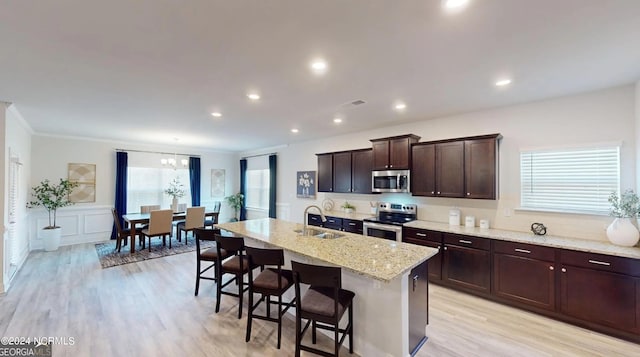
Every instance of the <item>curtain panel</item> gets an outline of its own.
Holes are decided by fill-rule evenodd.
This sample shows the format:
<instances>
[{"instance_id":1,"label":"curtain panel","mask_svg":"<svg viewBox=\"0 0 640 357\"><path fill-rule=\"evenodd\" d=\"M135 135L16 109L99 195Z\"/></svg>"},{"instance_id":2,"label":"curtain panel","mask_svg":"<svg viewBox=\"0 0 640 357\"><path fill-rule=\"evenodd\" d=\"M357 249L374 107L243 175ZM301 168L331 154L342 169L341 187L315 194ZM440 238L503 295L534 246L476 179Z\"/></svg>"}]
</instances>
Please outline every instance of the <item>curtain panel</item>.
<instances>
[{"instance_id":1,"label":"curtain panel","mask_svg":"<svg viewBox=\"0 0 640 357\"><path fill-rule=\"evenodd\" d=\"M244 196L242 197L246 197L246 182L247 164L247 160L245 159L241 159L240 162L240 193ZM246 213L245 200L243 200L243 202L242 206L240 210L240 220L246 220Z\"/></svg>"},{"instance_id":2,"label":"curtain panel","mask_svg":"<svg viewBox=\"0 0 640 357\"><path fill-rule=\"evenodd\" d=\"M189 173L190 183L191 203L193 207L200 206L201 200L200 198L201 194L201 169L200 158L196 157L189 157Z\"/></svg>"},{"instance_id":3,"label":"curtain panel","mask_svg":"<svg viewBox=\"0 0 640 357\"><path fill-rule=\"evenodd\" d=\"M269 173L270 179L269 184L270 182L269 195L269 218L276 218L276 194L277 180L276 182L277 176L277 155L269 155Z\"/></svg>"},{"instance_id":4,"label":"curtain panel","mask_svg":"<svg viewBox=\"0 0 640 357\"><path fill-rule=\"evenodd\" d=\"M128 156L127 152L116 152L116 176L115 199L114 206L117 212L120 222L121 227L124 227L124 222L121 216L127 213L127 178ZM117 231L114 223L112 230L111 239L116 239L117 235ZM135 244L132 240L131 244Z\"/></svg>"}]
</instances>

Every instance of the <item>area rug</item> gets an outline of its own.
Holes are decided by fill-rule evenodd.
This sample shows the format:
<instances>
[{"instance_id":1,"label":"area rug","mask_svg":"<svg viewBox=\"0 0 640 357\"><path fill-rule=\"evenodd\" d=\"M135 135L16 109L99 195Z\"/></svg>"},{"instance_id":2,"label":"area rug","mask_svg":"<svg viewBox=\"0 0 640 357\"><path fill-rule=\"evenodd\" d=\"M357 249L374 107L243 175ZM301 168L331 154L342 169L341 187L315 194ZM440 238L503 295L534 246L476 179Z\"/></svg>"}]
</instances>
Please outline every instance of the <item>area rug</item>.
<instances>
[{"instance_id":1,"label":"area rug","mask_svg":"<svg viewBox=\"0 0 640 357\"><path fill-rule=\"evenodd\" d=\"M147 245L144 249L139 245L136 246L136 250L134 254L130 254L130 248L128 245L122 247L119 253L115 250L116 241L114 240L108 242L95 244L96 251L100 261L102 268L107 268L120 265L142 261L172 255L195 251L196 247L196 243L194 237L189 237L187 246L183 241L179 243L175 237L172 238L172 247L170 250L167 242L167 246L162 246L162 238L151 238L151 252L149 252ZM209 241L201 241L201 249L212 247L216 243Z\"/></svg>"}]
</instances>

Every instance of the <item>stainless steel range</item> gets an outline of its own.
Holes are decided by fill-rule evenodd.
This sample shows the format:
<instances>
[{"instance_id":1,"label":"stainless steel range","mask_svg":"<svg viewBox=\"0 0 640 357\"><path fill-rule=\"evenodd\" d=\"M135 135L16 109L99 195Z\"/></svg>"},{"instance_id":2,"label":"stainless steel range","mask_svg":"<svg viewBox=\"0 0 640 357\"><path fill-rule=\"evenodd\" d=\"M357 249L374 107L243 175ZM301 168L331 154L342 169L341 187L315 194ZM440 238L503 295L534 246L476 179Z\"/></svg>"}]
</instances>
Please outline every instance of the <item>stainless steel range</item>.
<instances>
[{"instance_id":1,"label":"stainless steel range","mask_svg":"<svg viewBox=\"0 0 640 357\"><path fill-rule=\"evenodd\" d=\"M377 202L377 213L376 217L363 219L363 235L370 236L402 242L402 226L403 224L417 219L417 205L413 204L399 204L384 202Z\"/></svg>"}]
</instances>

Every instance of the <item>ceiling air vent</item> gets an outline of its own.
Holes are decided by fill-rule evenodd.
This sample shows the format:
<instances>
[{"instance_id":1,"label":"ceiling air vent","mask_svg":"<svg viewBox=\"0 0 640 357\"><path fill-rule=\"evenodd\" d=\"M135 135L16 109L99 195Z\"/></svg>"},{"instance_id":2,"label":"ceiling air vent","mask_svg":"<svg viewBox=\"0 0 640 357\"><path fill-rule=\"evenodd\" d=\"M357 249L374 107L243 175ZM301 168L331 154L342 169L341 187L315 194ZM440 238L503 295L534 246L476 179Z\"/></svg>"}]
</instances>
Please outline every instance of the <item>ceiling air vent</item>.
<instances>
[{"instance_id":1,"label":"ceiling air vent","mask_svg":"<svg viewBox=\"0 0 640 357\"><path fill-rule=\"evenodd\" d=\"M352 101L351 104L352 105L356 106L360 105L365 104L365 101L361 100L354 100L356 101Z\"/></svg>"}]
</instances>

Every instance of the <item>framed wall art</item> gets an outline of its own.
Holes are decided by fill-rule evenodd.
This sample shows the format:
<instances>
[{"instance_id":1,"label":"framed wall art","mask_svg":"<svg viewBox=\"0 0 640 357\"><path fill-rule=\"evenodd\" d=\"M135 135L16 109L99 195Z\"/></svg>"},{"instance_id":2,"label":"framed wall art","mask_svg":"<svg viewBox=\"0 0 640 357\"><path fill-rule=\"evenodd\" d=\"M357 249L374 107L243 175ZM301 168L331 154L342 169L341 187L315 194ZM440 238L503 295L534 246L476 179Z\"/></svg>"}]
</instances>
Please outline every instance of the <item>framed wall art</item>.
<instances>
[{"instance_id":1,"label":"framed wall art","mask_svg":"<svg viewBox=\"0 0 640 357\"><path fill-rule=\"evenodd\" d=\"M211 169L211 197L225 197L225 169Z\"/></svg>"},{"instance_id":2,"label":"framed wall art","mask_svg":"<svg viewBox=\"0 0 640 357\"><path fill-rule=\"evenodd\" d=\"M96 202L96 164L74 163L68 163L68 177L69 181L74 182L78 184L69 195L69 201L77 203Z\"/></svg>"},{"instance_id":3,"label":"framed wall art","mask_svg":"<svg viewBox=\"0 0 640 357\"><path fill-rule=\"evenodd\" d=\"M296 176L297 188L297 198L315 198L316 194L316 171L298 171Z\"/></svg>"}]
</instances>

